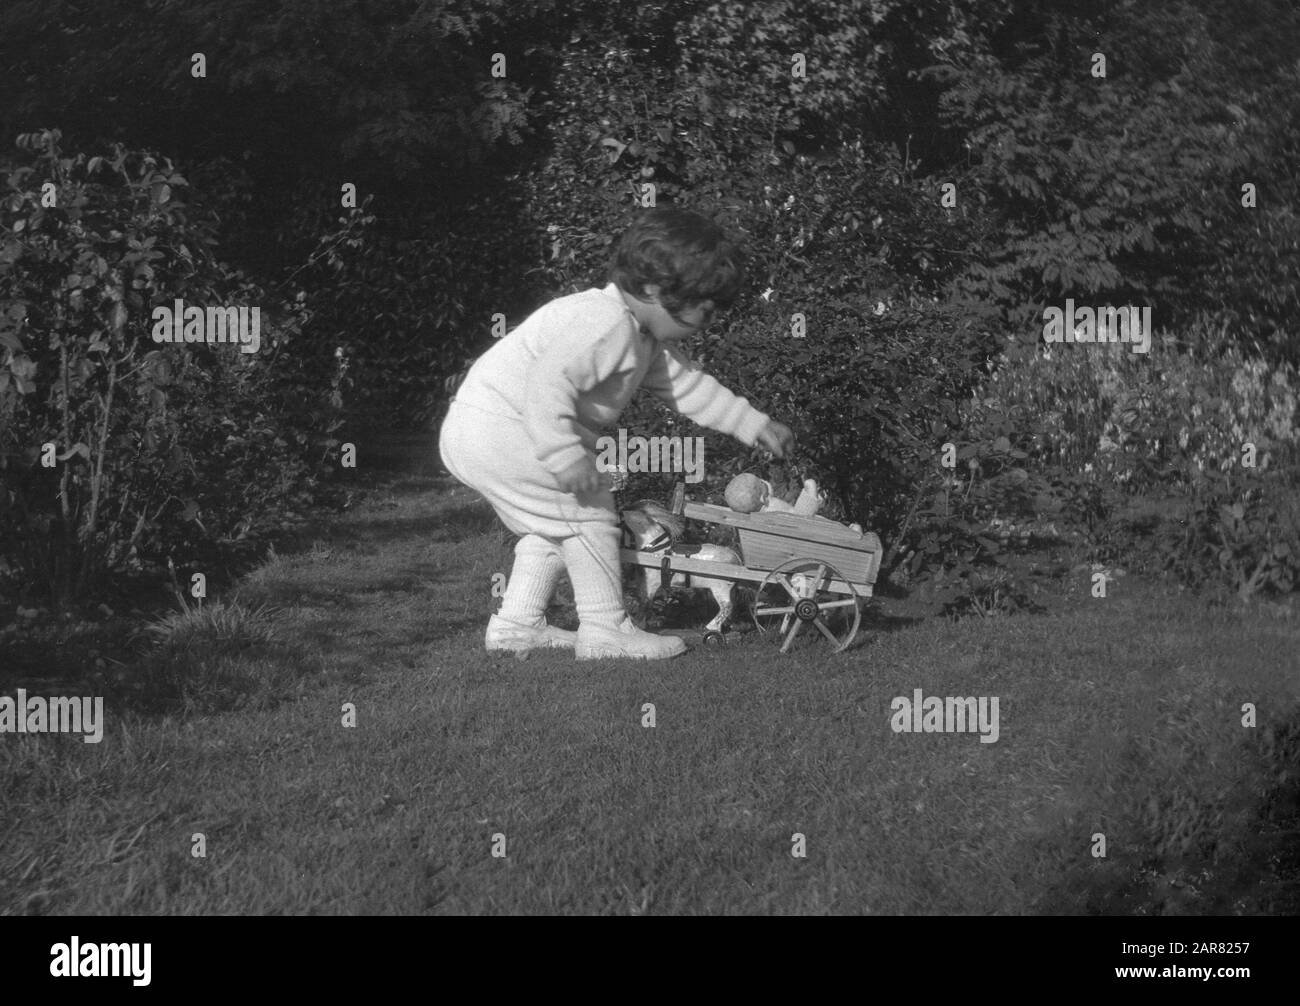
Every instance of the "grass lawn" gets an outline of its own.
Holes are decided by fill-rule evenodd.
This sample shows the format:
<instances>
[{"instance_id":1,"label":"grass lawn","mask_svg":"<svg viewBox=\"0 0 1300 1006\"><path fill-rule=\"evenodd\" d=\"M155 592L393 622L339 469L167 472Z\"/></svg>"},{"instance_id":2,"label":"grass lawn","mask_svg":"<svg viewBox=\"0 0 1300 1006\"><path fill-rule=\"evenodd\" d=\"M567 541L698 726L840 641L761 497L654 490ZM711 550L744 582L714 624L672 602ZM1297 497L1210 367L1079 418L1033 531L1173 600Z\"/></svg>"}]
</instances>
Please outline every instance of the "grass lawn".
<instances>
[{"instance_id":1,"label":"grass lawn","mask_svg":"<svg viewBox=\"0 0 1300 1006\"><path fill-rule=\"evenodd\" d=\"M70 736L0 735L0 911L11 914L478 913L1277 913L1297 910L1300 625L1271 613L1218 608L1132 576L1112 582L1107 599L1092 598L1086 579L1064 584L1044 615L950 622L889 599L872 602L858 646L838 656L818 641L787 657L752 632L720 650L697 648L672 662L578 662L561 653L494 659L481 648L493 572L509 572L511 553L488 506L443 477L420 475L391 480L364 505L323 529L311 549L273 559L200 615L181 616L110 701L102 744ZM998 697L999 735L893 732L890 701L919 689L926 695ZM130 712L128 696L171 695L170 712ZM1254 703L1258 725L1243 727L1243 703ZM355 704L355 726L343 726L345 703ZM807 855L791 855L799 833Z\"/></svg>"}]
</instances>

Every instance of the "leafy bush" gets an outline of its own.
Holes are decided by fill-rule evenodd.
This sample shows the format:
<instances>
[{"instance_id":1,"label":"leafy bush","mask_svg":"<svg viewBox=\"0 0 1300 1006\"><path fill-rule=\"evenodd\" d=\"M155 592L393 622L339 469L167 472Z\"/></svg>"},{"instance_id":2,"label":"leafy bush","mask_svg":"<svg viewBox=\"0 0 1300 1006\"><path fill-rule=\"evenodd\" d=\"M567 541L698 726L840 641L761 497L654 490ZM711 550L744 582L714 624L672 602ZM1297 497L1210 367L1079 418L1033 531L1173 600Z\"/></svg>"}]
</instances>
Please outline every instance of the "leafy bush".
<instances>
[{"instance_id":1,"label":"leafy bush","mask_svg":"<svg viewBox=\"0 0 1300 1006\"><path fill-rule=\"evenodd\" d=\"M986 203L991 222L981 254L956 286L972 299L996 302L1021 331L1045 305L1067 298L1151 304L1164 327L1180 328L1204 311L1226 322L1234 339L1259 336L1271 358L1298 362L1292 333L1300 281L1293 256L1300 243L1300 220L1294 211L1300 191L1292 165L1300 138L1300 118L1290 97L1295 91L1294 41L1300 29L1294 5L1273 0L1184 0L1156 7L1131 4L1043 4L1002 26L985 47L955 47L922 74L942 88L940 121L965 135L972 162L970 196ZM1260 194L1254 207L1243 206L1243 184L1250 182ZM1092 76L1095 52L1106 57L1106 77Z\"/></svg>"},{"instance_id":2,"label":"leafy bush","mask_svg":"<svg viewBox=\"0 0 1300 1006\"><path fill-rule=\"evenodd\" d=\"M1207 583L1232 592L1244 603L1257 595L1289 594L1300 582L1300 479L1294 471L1273 477L1247 469L1240 471L1207 471L1195 483L1189 500L1184 532L1165 562L1182 580L1196 586Z\"/></svg>"},{"instance_id":3,"label":"leafy bush","mask_svg":"<svg viewBox=\"0 0 1300 1006\"><path fill-rule=\"evenodd\" d=\"M188 184L167 159L119 146L106 156L62 155L57 130L20 136L21 162L7 172L7 190L0 209L0 347L0 527L7 565L20 583L61 602L83 596L107 574L140 567L176 550L189 559L220 541L246 537L251 529L306 498L312 479L267 403L265 369L233 345L153 344L151 310L180 298L188 304L258 304L264 294L213 258L213 219L191 210L182 196ZM40 464L47 442L57 451L57 468ZM263 325L262 341L274 343L276 328Z\"/></svg>"},{"instance_id":4,"label":"leafy bush","mask_svg":"<svg viewBox=\"0 0 1300 1006\"><path fill-rule=\"evenodd\" d=\"M1067 480L1061 468L1031 457L1034 441L1041 436L1041 416L1019 404L988 396L987 386L960 403L945 437L942 465L933 463L918 481L907 519L886 556L886 568L896 568L892 577L897 584L923 583L949 614L993 615L1037 608L1033 598L1040 588L1033 580L1048 571L1033 555L1062 543L1070 514L1064 491Z\"/></svg>"},{"instance_id":5,"label":"leafy bush","mask_svg":"<svg viewBox=\"0 0 1300 1006\"><path fill-rule=\"evenodd\" d=\"M1111 561L1123 555L1127 565L1174 571L1188 585L1221 584L1246 597L1260 591L1286 591L1294 580L1293 551L1299 542L1290 502L1300 448L1297 404L1300 381L1290 363L1269 364L1223 337L1222 329L1203 320L1177 342L1158 337L1150 355L1133 354L1124 345L1050 346L1035 354L1002 356L985 390L1006 407L1037 418L1040 427L1025 441L1031 464L1052 483L1039 508L1056 505L1070 525L1081 532L1094 560ZM1246 444L1254 446L1254 469L1243 467Z\"/></svg>"},{"instance_id":6,"label":"leafy bush","mask_svg":"<svg viewBox=\"0 0 1300 1006\"><path fill-rule=\"evenodd\" d=\"M803 446L799 476L817 476L837 498L833 511L878 523L896 518L900 496L906 503L910 460L935 448L927 439L943 398L965 395L990 344L982 329L934 306L933 297L957 271L970 224L965 215L942 207L935 187L915 181L900 153L847 130L842 142L828 143L827 125L882 87L869 32L835 4L814 4L808 10L746 14L740 5L698 6L675 27L675 49L579 47L568 52L542 109L555 143L525 178L524 223L544 240L544 264L538 278L558 293L599 281L612 239L627 224L653 185L656 204L676 203L710 214L747 245L752 286L721 330L688 348L705 369L763 409L795 425ZM814 41L842 54L859 53L867 67L846 91L814 87L789 73L791 47L816 51ZM642 436L691 435L700 432L655 404L640 400L624 417L624 425ZM708 437L708 492L715 492L753 460L725 438ZM807 321L804 339L792 337L791 316L799 312ZM814 62L808 73L817 79L836 70L830 61ZM702 38L729 38L736 46L701 45Z\"/></svg>"},{"instance_id":7,"label":"leafy bush","mask_svg":"<svg viewBox=\"0 0 1300 1006\"><path fill-rule=\"evenodd\" d=\"M384 428L414 428L427 421L446 396L445 378L461 367L466 356L488 345L494 314L518 316L521 297L518 278L525 270L525 257L509 218L508 203L481 201L459 208L450 223L448 214L427 212L403 221L380 218L368 203L344 215L326 231L303 267L283 282L299 289L302 326L276 370L277 393L289 401L311 401L342 359L348 360L350 393L344 409L355 425Z\"/></svg>"}]
</instances>

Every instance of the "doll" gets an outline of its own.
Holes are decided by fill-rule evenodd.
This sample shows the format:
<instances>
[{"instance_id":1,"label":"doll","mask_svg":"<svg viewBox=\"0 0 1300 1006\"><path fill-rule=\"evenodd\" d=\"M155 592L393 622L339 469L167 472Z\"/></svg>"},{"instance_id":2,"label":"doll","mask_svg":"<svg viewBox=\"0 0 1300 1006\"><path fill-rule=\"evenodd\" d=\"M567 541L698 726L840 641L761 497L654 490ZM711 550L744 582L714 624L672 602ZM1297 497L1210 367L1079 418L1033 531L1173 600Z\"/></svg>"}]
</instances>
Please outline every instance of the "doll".
<instances>
[{"instance_id":1,"label":"doll","mask_svg":"<svg viewBox=\"0 0 1300 1006\"><path fill-rule=\"evenodd\" d=\"M742 513L769 512L781 512L827 520L817 516L825 498L814 479L805 480L797 499L791 504L775 493L771 483L747 473L736 476L730 481L723 495L730 508ZM862 533L861 525L854 523L845 526L858 534Z\"/></svg>"},{"instance_id":2,"label":"doll","mask_svg":"<svg viewBox=\"0 0 1300 1006\"><path fill-rule=\"evenodd\" d=\"M786 501L774 492L771 483L751 474L741 474L732 479L725 491L724 496L729 507L741 513L766 512L786 512L804 516L815 516L823 503L816 482L810 479L805 481L801 492L793 504Z\"/></svg>"}]
</instances>

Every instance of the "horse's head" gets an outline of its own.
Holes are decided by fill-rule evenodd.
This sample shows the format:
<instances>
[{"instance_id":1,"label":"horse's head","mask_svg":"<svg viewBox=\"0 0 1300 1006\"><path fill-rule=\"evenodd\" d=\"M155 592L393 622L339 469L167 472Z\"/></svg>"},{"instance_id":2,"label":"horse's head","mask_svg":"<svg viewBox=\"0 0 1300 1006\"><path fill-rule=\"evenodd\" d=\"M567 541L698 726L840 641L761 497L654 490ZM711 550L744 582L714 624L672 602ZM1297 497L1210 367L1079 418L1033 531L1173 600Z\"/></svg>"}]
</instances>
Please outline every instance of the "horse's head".
<instances>
[{"instance_id":1,"label":"horse's head","mask_svg":"<svg viewBox=\"0 0 1300 1006\"><path fill-rule=\"evenodd\" d=\"M682 521L662 506L652 501L641 501L635 506L621 511L622 523L631 535L637 549L641 551L656 552L669 548L679 539L684 531Z\"/></svg>"}]
</instances>

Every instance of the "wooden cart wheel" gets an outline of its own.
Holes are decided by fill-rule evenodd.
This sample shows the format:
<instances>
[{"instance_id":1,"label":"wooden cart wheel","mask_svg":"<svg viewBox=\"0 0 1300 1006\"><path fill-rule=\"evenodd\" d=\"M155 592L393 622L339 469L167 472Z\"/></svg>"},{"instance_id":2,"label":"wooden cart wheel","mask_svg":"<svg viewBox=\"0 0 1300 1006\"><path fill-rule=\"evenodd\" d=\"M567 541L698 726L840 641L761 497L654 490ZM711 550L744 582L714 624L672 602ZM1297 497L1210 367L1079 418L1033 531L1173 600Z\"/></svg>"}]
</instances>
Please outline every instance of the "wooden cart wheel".
<instances>
[{"instance_id":1,"label":"wooden cart wheel","mask_svg":"<svg viewBox=\"0 0 1300 1006\"><path fill-rule=\"evenodd\" d=\"M715 648L724 646L726 643L726 637L720 632L711 630L705 632L703 638L703 642L706 647L711 647Z\"/></svg>"},{"instance_id":2,"label":"wooden cart wheel","mask_svg":"<svg viewBox=\"0 0 1300 1006\"><path fill-rule=\"evenodd\" d=\"M860 623L859 596L855 588L830 564L819 560L791 559L769 572L759 586L753 604L754 621L759 630L779 643L782 654L788 652L794 640L806 626L826 639L837 653L847 648L855 638ZM843 582L850 593L828 590L828 583L834 579Z\"/></svg>"}]
</instances>

